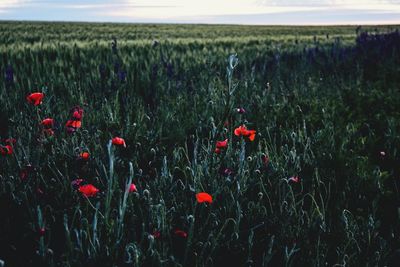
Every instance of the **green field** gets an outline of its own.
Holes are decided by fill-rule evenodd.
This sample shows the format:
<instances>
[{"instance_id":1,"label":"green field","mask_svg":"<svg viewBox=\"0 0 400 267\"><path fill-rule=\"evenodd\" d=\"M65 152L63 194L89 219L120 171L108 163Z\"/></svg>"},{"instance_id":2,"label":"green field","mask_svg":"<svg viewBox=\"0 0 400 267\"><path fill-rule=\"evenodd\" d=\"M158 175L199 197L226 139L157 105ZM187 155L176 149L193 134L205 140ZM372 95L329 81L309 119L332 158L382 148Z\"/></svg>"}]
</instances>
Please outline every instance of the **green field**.
<instances>
[{"instance_id":1,"label":"green field","mask_svg":"<svg viewBox=\"0 0 400 267\"><path fill-rule=\"evenodd\" d=\"M397 266L400 256L400 26L338 26L334 27L110 24L86 23L3 22L0 27L0 259L9 266ZM236 136L235 129L242 125L256 132L254 140L249 140L250 135ZM35 105L26 100L34 92L44 93L42 104ZM202 191L212 195L212 203L199 203L196 195ZM94 185L99 191L91 196L83 194L83 185ZM110 143L113 137L123 137L126 147ZM54 120L49 125L42 121L47 117ZM227 147L215 148L227 139ZM89 158L82 158L82 152L89 152ZM127 190L132 182L137 190ZM75 114L81 109L83 118Z\"/></svg>"}]
</instances>

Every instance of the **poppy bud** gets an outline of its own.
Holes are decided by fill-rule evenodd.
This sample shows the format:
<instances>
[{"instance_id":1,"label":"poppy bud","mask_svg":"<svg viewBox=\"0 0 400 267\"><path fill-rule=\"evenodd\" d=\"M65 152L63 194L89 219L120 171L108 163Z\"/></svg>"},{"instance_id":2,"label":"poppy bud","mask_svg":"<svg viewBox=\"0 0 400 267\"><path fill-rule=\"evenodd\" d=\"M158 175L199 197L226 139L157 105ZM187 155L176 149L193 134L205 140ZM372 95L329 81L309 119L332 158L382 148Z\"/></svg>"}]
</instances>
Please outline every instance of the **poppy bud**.
<instances>
[{"instance_id":1,"label":"poppy bud","mask_svg":"<svg viewBox=\"0 0 400 267\"><path fill-rule=\"evenodd\" d=\"M160 231L156 230L155 229L151 235L152 236L154 236L152 237L156 239L160 238L161 234Z\"/></svg>"},{"instance_id":2,"label":"poppy bud","mask_svg":"<svg viewBox=\"0 0 400 267\"><path fill-rule=\"evenodd\" d=\"M300 181L298 176L294 176L292 177L291 177L287 180L290 182L298 183Z\"/></svg>"},{"instance_id":3,"label":"poppy bud","mask_svg":"<svg viewBox=\"0 0 400 267\"><path fill-rule=\"evenodd\" d=\"M81 179L76 179L72 181L71 184L73 186L78 186L85 180Z\"/></svg>"},{"instance_id":4,"label":"poppy bud","mask_svg":"<svg viewBox=\"0 0 400 267\"><path fill-rule=\"evenodd\" d=\"M176 235L183 238L187 238L188 235L185 231L181 230L177 229L179 230L175 230L174 232L175 234Z\"/></svg>"},{"instance_id":5,"label":"poppy bud","mask_svg":"<svg viewBox=\"0 0 400 267\"><path fill-rule=\"evenodd\" d=\"M113 145L126 147L126 144L124 139L120 137L116 137L112 138L112 143Z\"/></svg>"},{"instance_id":6,"label":"poppy bud","mask_svg":"<svg viewBox=\"0 0 400 267\"><path fill-rule=\"evenodd\" d=\"M135 184L131 183L131 184L129 188L129 192L137 192L137 189Z\"/></svg>"},{"instance_id":7,"label":"poppy bud","mask_svg":"<svg viewBox=\"0 0 400 267\"><path fill-rule=\"evenodd\" d=\"M45 228L43 227L39 229L38 232L41 237L45 235Z\"/></svg>"},{"instance_id":8,"label":"poppy bud","mask_svg":"<svg viewBox=\"0 0 400 267\"><path fill-rule=\"evenodd\" d=\"M240 107L236 109L237 113L242 114L244 114L246 112L244 108Z\"/></svg>"},{"instance_id":9,"label":"poppy bud","mask_svg":"<svg viewBox=\"0 0 400 267\"><path fill-rule=\"evenodd\" d=\"M89 160L90 154L87 152L83 152L80 154L80 158L84 160Z\"/></svg>"}]
</instances>

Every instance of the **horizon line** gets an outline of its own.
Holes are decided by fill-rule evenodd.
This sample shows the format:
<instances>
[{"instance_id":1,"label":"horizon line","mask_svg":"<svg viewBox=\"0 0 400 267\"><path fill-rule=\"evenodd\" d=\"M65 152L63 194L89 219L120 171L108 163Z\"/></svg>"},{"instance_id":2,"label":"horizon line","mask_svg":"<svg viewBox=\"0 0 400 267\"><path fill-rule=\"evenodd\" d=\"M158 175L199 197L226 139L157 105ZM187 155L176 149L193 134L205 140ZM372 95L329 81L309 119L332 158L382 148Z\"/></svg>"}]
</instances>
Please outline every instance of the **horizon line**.
<instances>
[{"instance_id":1,"label":"horizon line","mask_svg":"<svg viewBox=\"0 0 400 267\"><path fill-rule=\"evenodd\" d=\"M202 23L194 22L145 22L123 21L106 21L96 20L90 21L68 20L41 20L31 19L27 20L11 19L0 19L0 23L7 22L46 23L84 23L91 24L89 23L98 24L116 24L151 25L193 25L216 26L316 26L314 27L323 26L330 26L334 27L343 26L343 27L350 26L400 26L400 21L392 23L390 22L379 22L373 23L369 22L349 23L309 23L287 24L282 23L276 24L270 24L234 23L214 23L200 22Z\"/></svg>"}]
</instances>

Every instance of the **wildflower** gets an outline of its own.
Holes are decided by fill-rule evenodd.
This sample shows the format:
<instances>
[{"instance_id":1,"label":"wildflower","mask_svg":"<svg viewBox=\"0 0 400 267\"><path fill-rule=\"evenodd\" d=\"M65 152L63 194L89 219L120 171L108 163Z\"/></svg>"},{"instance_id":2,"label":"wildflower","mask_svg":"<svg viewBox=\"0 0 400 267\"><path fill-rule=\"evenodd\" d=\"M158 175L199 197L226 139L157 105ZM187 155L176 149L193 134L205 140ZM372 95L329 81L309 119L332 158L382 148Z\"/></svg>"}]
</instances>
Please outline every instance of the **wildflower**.
<instances>
[{"instance_id":1,"label":"wildflower","mask_svg":"<svg viewBox=\"0 0 400 267\"><path fill-rule=\"evenodd\" d=\"M71 182L72 187L73 186L79 186L84 180L79 178L74 180Z\"/></svg>"},{"instance_id":2,"label":"wildflower","mask_svg":"<svg viewBox=\"0 0 400 267\"><path fill-rule=\"evenodd\" d=\"M267 155L263 154L261 157L261 159L265 166L268 166L269 164L270 159L269 158Z\"/></svg>"},{"instance_id":3,"label":"wildflower","mask_svg":"<svg viewBox=\"0 0 400 267\"><path fill-rule=\"evenodd\" d=\"M124 139L120 137L115 137L113 138L112 139L112 143L113 145L122 146L126 147L126 144Z\"/></svg>"},{"instance_id":4,"label":"wildflower","mask_svg":"<svg viewBox=\"0 0 400 267\"><path fill-rule=\"evenodd\" d=\"M244 136L248 137L250 141L254 141L256 133L256 131L254 130L249 130L245 127L247 126L241 125L243 126L240 126L234 130L234 134L237 136Z\"/></svg>"},{"instance_id":5,"label":"wildflower","mask_svg":"<svg viewBox=\"0 0 400 267\"><path fill-rule=\"evenodd\" d=\"M72 114L71 116L73 120L78 120L78 121L82 120L83 116L83 109L80 107L78 106L76 106L71 109L71 114Z\"/></svg>"},{"instance_id":6,"label":"wildflower","mask_svg":"<svg viewBox=\"0 0 400 267\"><path fill-rule=\"evenodd\" d=\"M85 161L89 160L90 154L87 152L84 152L80 153L80 159L85 160Z\"/></svg>"},{"instance_id":7,"label":"wildflower","mask_svg":"<svg viewBox=\"0 0 400 267\"><path fill-rule=\"evenodd\" d=\"M27 101L32 104L36 106L40 105L41 104L44 97L44 94L40 92L34 92L36 93L32 93L26 97Z\"/></svg>"},{"instance_id":8,"label":"wildflower","mask_svg":"<svg viewBox=\"0 0 400 267\"><path fill-rule=\"evenodd\" d=\"M225 141L217 141L216 144L215 153L219 154L220 153L222 149L226 148L228 145L228 139L223 140Z\"/></svg>"},{"instance_id":9,"label":"wildflower","mask_svg":"<svg viewBox=\"0 0 400 267\"><path fill-rule=\"evenodd\" d=\"M228 139L223 140L225 141L217 141L216 143L216 147L222 149L222 148L226 148L228 145Z\"/></svg>"},{"instance_id":10,"label":"wildflower","mask_svg":"<svg viewBox=\"0 0 400 267\"><path fill-rule=\"evenodd\" d=\"M22 180L26 180L28 178L29 174L32 170L34 170L34 168L32 167L33 166L29 164L24 167L26 168L21 169L20 173L19 174L19 175L21 179Z\"/></svg>"},{"instance_id":11,"label":"wildflower","mask_svg":"<svg viewBox=\"0 0 400 267\"><path fill-rule=\"evenodd\" d=\"M160 231L156 230L155 229L151 235L156 239L160 238L161 234Z\"/></svg>"},{"instance_id":12,"label":"wildflower","mask_svg":"<svg viewBox=\"0 0 400 267\"><path fill-rule=\"evenodd\" d=\"M223 168L221 169L220 170L220 174L225 176L229 176L233 174L234 173L231 169L227 168Z\"/></svg>"},{"instance_id":13,"label":"wildflower","mask_svg":"<svg viewBox=\"0 0 400 267\"><path fill-rule=\"evenodd\" d=\"M50 118L45 118L47 119L42 120L41 124L45 127L52 127L54 124L54 119Z\"/></svg>"},{"instance_id":14,"label":"wildflower","mask_svg":"<svg viewBox=\"0 0 400 267\"><path fill-rule=\"evenodd\" d=\"M77 106L76 106L72 108L70 112L70 119L66 122L65 126L68 133L72 133L74 132L82 126L83 110L81 107Z\"/></svg>"},{"instance_id":15,"label":"wildflower","mask_svg":"<svg viewBox=\"0 0 400 267\"><path fill-rule=\"evenodd\" d=\"M246 113L246 110L244 108L240 107L236 109L237 113L242 114Z\"/></svg>"},{"instance_id":16,"label":"wildflower","mask_svg":"<svg viewBox=\"0 0 400 267\"><path fill-rule=\"evenodd\" d=\"M196 196L197 202L200 203L207 202L207 203L211 204L213 200L211 195L207 193L203 192L199 193L197 193Z\"/></svg>"},{"instance_id":17,"label":"wildflower","mask_svg":"<svg viewBox=\"0 0 400 267\"><path fill-rule=\"evenodd\" d=\"M68 120L65 126L68 127L74 128L76 129L81 128L81 121L73 120Z\"/></svg>"},{"instance_id":18,"label":"wildflower","mask_svg":"<svg viewBox=\"0 0 400 267\"><path fill-rule=\"evenodd\" d=\"M292 176L294 177L290 177L288 180L289 182L293 182L296 183L300 182L300 180L298 176Z\"/></svg>"},{"instance_id":19,"label":"wildflower","mask_svg":"<svg viewBox=\"0 0 400 267\"><path fill-rule=\"evenodd\" d=\"M22 180L26 180L28 176L29 173L28 172L26 169L24 169L20 171L19 175L21 179Z\"/></svg>"},{"instance_id":20,"label":"wildflower","mask_svg":"<svg viewBox=\"0 0 400 267\"><path fill-rule=\"evenodd\" d=\"M7 140L6 138L4 142L7 144L8 144L12 145L16 143L16 139L14 138L7 138Z\"/></svg>"},{"instance_id":21,"label":"wildflower","mask_svg":"<svg viewBox=\"0 0 400 267\"><path fill-rule=\"evenodd\" d=\"M137 190L136 185L132 183L131 184L129 188L129 192L136 192Z\"/></svg>"},{"instance_id":22,"label":"wildflower","mask_svg":"<svg viewBox=\"0 0 400 267\"><path fill-rule=\"evenodd\" d=\"M7 144L8 145L2 146L0 144L0 154L3 155L12 155L13 151L13 150L12 146Z\"/></svg>"},{"instance_id":23,"label":"wildflower","mask_svg":"<svg viewBox=\"0 0 400 267\"><path fill-rule=\"evenodd\" d=\"M44 236L45 234L45 228L43 227L41 227L38 231L39 236Z\"/></svg>"},{"instance_id":24,"label":"wildflower","mask_svg":"<svg viewBox=\"0 0 400 267\"><path fill-rule=\"evenodd\" d=\"M188 235L185 231L177 229L177 230L174 231L174 234L178 236L183 238L187 238Z\"/></svg>"},{"instance_id":25,"label":"wildflower","mask_svg":"<svg viewBox=\"0 0 400 267\"><path fill-rule=\"evenodd\" d=\"M49 136L53 136L54 134L54 133L53 129L43 129L43 133Z\"/></svg>"},{"instance_id":26,"label":"wildflower","mask_svg":"<svg viewBox=\"0 0 400 267\"><path fill-rule=\"evenodd\" d=\"M81 192L84 196L88 197L92 197L96 195L99 191L96 187L91 184L86 184L88 185L79 186L79 192Z\"/></svg>"},{"instance_id":27,"label":"wildflower","mask_svg":"<svg viewBox=\"0 0 400 267\"><path fill-rule=\"evenodd\" d=\"M5 75L5 79L8 84L13 83L14 79L14 74L13 69L11 65L8 65L6 69Z\"/></svg>"}]
</instances>

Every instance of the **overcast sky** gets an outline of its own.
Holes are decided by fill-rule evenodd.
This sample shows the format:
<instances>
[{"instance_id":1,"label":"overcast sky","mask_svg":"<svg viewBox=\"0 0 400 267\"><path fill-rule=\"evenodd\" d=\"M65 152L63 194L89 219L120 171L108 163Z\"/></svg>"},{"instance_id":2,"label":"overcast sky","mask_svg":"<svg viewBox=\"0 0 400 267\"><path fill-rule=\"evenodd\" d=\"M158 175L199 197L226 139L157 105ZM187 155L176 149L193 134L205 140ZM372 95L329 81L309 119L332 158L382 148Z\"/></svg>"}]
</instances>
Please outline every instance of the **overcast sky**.
<instances>
[{"instance_id":1,"label":"overcast sky","mask_svg":"<svg viewBox=\"0 0 400 267\"><path fill-rule=\"evenodd\" d=\"M202 0L198 1L194 0L79 0L0 0L0 20L38 20L61 21L93 21L179 23L218 23L241 24L400 24L400 0Z\"/></svg>"}]
</instances>

